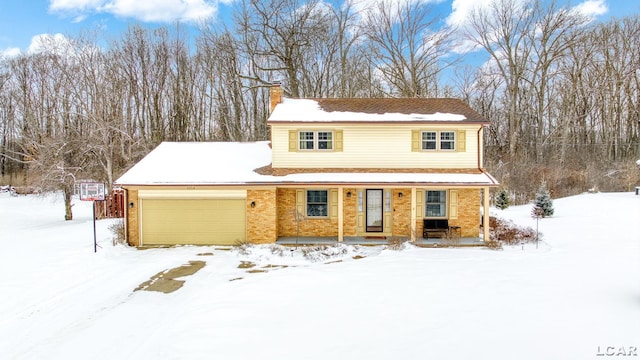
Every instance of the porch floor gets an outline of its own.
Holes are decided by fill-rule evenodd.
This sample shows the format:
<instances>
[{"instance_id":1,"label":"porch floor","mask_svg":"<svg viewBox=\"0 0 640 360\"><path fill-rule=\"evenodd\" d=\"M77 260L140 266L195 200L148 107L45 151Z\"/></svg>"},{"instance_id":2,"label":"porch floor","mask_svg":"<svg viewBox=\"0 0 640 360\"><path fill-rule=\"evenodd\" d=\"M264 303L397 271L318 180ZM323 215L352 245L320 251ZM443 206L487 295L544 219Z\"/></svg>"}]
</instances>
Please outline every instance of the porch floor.
<instances>
[{"instance_id":1,"label":"porch floor","mask_svg":"<svg viewBox=\"0 0 640 360\"><path fill-rule=\"evenodd\" d=\"M445 238L428 238L430 239L418 238L413 244L420 247L478 247L485 246L482 238L474 237L464 237L457 240L449 240ZM286 245L331 245L339 243L337 237L314 237L303 236L299 237L279 237L275 244ZM389 237L374 238L359 236L345 236L342 244L355 245L373 246L382 245L387 245ZM398 238L404 241L409 241L409 237L393 237Z\"/></svg>"}]
</instances>

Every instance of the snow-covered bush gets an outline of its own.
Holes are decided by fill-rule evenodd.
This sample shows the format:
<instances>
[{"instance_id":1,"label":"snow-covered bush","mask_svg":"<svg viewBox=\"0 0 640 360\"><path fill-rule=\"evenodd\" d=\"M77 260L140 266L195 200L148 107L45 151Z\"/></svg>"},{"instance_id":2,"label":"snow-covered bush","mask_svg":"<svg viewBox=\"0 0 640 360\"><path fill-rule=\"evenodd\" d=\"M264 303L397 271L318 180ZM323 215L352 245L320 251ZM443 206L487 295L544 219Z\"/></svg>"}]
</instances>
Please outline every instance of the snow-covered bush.
<instances>
[{"instance_id":1,"label":"snow-covered bush","mask_svg":"<svg viewBox=\"0 0 640 360\"><path fill-rule=\"evenodd\" d=\"M119 219L110 224L108 228L113 234L113 245L122 244L122 245L126 244L125 224L123 219Z\"/></svg>"},{"instance_id":2,"label":"snow-covered bush","mask_svg":"<svg viewBox=\"0 0 640 360\"><path fill-rule=\"evenodd\" d=\"M352 247L345 245L339 244L334 245L305 246L301 248L302 253L304 257L308 260L313 261L324 261L332 258L345 256L351 252Z\"/></svg>"},{"instance_id":3,"label":"snow-covered bush","mask_svg":"<svg viewBox=\"0 0 640 360\"><path fill-rule=\"evenodd\" d=\"M386 249L393 250L400 250L404 249L404 246L405 240L399 237L392 237L388 239Z\"/></svg>"},{"instance_id":4,"label":"snow-covered bush","mask_svg":"<svg viewBox=\"0 0 640 360\"><path fill-rule=\"evenodd\" d=\"M497 245L498 243L510 245L514 245L524 243L536 242L536 233L534 229L517 225L511 221L506 220L494 217L490 217L490 240L489 244L493 243Z\"/></svg>"}]
</instances>

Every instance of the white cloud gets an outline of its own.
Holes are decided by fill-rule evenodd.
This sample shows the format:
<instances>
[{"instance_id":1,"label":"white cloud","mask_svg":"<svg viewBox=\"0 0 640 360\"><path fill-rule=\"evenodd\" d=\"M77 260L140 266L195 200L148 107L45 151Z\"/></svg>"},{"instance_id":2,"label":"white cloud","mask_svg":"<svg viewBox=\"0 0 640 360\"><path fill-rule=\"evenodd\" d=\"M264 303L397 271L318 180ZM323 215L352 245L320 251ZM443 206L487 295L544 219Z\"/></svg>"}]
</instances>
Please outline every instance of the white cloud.
<instances>
[{"instance_id":1,"label":"white cloud","mask_svg":"<svg viewBox=\"0 0 640 360\"><path fill-rule=\"evenodd\" d=\"M15 57L19 56L21 54L21 50L19 48L11 47L13 48L8 48L0 51L0 57L12 58Z\"/></svg>"},{"instance_id":2,"label":"white cloud","mask_svg":"<svg viewBox=\"0 0 640 360\"><path fill-rule=\"evenodd\" d=\"M98 7L106 1L103 0L50 0L50 11L82 11Z\"/></svg>"},{"instance_id":3,"label":"white cloud","mask_svg":"<svg viewBox=\"0 0 640 360\"><path fill-rule=\"evenodd\" d=\"M608 12L608 8L605 0L587 0L580 4L579 4L572 8L572 10L590 18L602 15Z\"/></svg>"},{"instance_id":4,"label":"white cloud","mask_svg":"<svg viewBox=\"0 0 640 360\"><path fill-rule=\"evenodd\" d=\"M73 46L70 40L60 33L52 34L40 34L33 37L27 51L28 54L36 54L45 52L66 55L73 53Z\"/></svg>"},{"instance_id":5,"label":"white cloud","mask_svg":"<svg viewBox=\"0 0 640 360\"><path fill-rule=\"evenodd\" d=\"M472 10L478 8L488 7L493 0L452 0L452 10L451 14L447 17L446 21L449 26L461 26L465 24Z\"/></svg>"},{"instance_id":6,"label":"white cloud","mask_svg":"<svg viewBox=\"0 0 640 360\"><path fill-rule=\"evenodd\" d=\"M107 13L122 17L133 18L146 22L171 22L175 21L196 22L210 18L215 15L219 0L157 0L151 1L129 0L51 0L50 11L55 12L68 13L74 15L76 20L85 18L89 13ZM232 0L223 0L224 4Z\"/></svg>"}]
</instances>

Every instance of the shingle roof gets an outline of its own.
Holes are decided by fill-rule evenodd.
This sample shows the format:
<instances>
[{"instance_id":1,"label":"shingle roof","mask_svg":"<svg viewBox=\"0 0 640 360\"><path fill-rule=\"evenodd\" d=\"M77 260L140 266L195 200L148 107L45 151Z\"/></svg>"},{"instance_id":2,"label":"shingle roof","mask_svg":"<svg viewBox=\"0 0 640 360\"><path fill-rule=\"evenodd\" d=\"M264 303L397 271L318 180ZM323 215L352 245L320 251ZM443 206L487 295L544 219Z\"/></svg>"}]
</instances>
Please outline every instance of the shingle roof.
<instances>
[{"instance_id":1,"label":"shingle roof","mask_svg":"<svg viewBox=\"0 0 640 360\"><path fill-rule=\"evenodd\" d=\"M476 171L451 169L447 172L409 172L403 169L393 173L386 169L363 169L353 173L353 169L329 169L334 172L318 169L313 170L289 169L278 176L273 174L271 167L272 150L267 141L250 143L222 142L163 142L117 180L116 184L123 186L166 185L263 185L277 186L281 184L290 185L319 184L373 184L377 186L383 184L401 184L415 186L439 185L456 186L494 186L498 183L487 173L481 170Z\"/></svg>"},{"instance_id":2,"label":"shingle roof","mask_svg":"<svg viewBox=\"0 0 640 360\"><path fill-rule=\"evenodd\" d=\"M269 118L269 122L421 122L458 122L488 124L487 120L461 100L450 98L381 98L373 99L369 98L329 99L296 99L284 98L282 103L278 104Z\"/></svg>"}]
</instances>

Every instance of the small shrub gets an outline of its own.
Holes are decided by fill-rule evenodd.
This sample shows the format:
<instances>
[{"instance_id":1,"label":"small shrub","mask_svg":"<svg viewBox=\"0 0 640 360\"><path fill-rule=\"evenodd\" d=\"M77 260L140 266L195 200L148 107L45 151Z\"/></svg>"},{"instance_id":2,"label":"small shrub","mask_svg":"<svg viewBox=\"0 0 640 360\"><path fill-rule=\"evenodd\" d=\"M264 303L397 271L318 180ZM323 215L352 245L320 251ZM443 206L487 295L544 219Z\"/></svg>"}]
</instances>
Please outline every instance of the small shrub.
<instances>
[{"instance_id":1,"label":"small shrub","mask_svg":"<svg viewBox=\"0 0 640 360\"><path fill-rule=\"evenodd\" d=\"M235 248L238 253L242 255L247 256L251 254L253 248L253 244L250 243L245 240L240 240L236 241L236 246Z\"/></svg>"},{"instance_id":2,"label":"small shrub","mask_svg":"<svg viewBox=\"0 0 640 360\"><path fill-rule=\"evenodd\" d=\"M493 239L490 239L486 244L487 248L491 249L492 250L503 250L503 247L501 242L497 240Z\"/></svg>"},{"instance_id":3,"label":"small shrub","mask_svg":"<svg viewBox=\"0 0 640 360\"><path fill-rule=\"evenodd\" d=\"M285 247L280 245L275 244L271 244L269 248L272 254L278 256L282 257L285 253L289 253L287 252L289 251L285 252Z\"/></svg>"},{"instance_id":4,"label":"small shrub","mask_svg":"<svg viewBox=\"0 0 640 360\"><path fill-rule=\"evenodd\" d=\"M122 245L126 244L126 237L125 224L123 219L119 219L110 224L108 228L113 234L113 245L122 244Z\"/></svg>"},{"instance_id":5,"label":"small shrub","mask_svg":"<svg viewBox=\"0 0 640 360\"><path fill-rule=\"evenodd\" d=\"M404 247L404 241L402 238L396 237L390 237L392 238L388 239L388 243L386 248L390 250L402 250Z\"/></svg>"},{"instance_id":6,"label":"small shrub","mask_svg":"<svg viewBox=\"0 0 640 360\"><path fill-rule=\"evenodd\" d=\"M496 194L494 201L496 207L502 210L507 209L510 205L510 197L508 192L505 188L501 188Z\"/></svg>"},{"instance_id":7,"label":"small shrub","mask_svg":"<svg viewBox=\"0 0 640 360\"><path fill-rule=\"evenodd\" d=\"M349 248L345 246L341 245L322 245L320 246L306 246L301 248L302 253L305 258L312 261L323 261L331 258L344 256L349 253Z\"/></svg>"},{"instance_id":8,"label":"small shrub","mask_svg":"<svg viewBox=\"0 0 640 360\"><path fill-rule=\"evenodd\" d=\"M546 182L543 181L537 191L534 206L532 213L541 214L541 217L551 217L554 213L553 203L551 199L550 194L546 186Z\"/></svg>"},{"instance_id":9,"label":"small shrub","mask_svg":"<svg viewBox=\"0 0 640 360\"><path fill-rule=\"evenodd\" d=\"M536 242L536 234L535 230L529 227L525 227L519 226L512 222L494 217L490 217L490 238L488 243L492 241L497 241L508 245L512 245L524 243Z\"/></svg>"}]
</instances>

